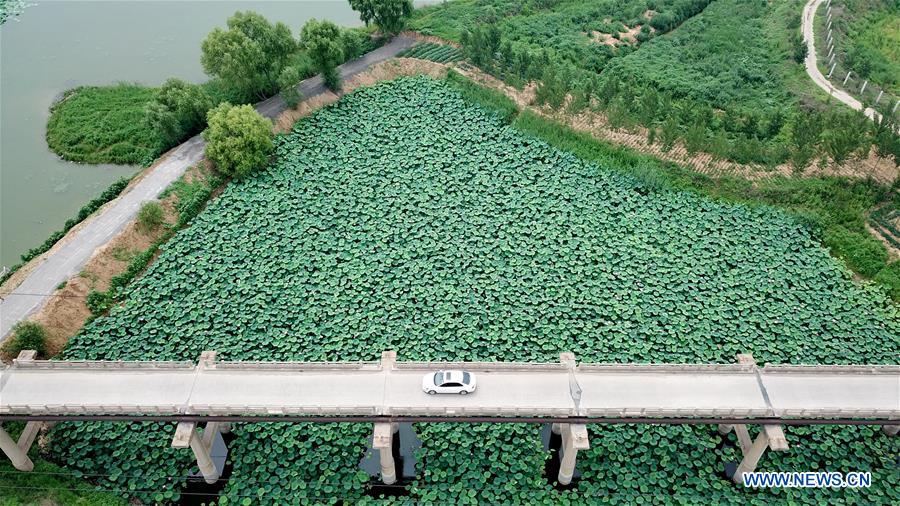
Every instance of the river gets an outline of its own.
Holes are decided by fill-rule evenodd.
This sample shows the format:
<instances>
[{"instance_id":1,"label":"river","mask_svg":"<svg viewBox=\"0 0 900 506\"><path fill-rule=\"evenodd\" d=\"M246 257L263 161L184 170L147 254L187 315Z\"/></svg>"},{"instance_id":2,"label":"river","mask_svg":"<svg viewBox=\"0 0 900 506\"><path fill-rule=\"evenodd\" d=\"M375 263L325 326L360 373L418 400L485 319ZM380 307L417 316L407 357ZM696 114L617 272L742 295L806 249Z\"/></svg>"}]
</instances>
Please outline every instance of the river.
<instances>
[{"instance_id":1,"label":"river","mask_svg":"<svg viewBox=\"0 0 900 506\"><path fill-rule=\"evenodd\" d=\"M304 22L311 18L328 19L342 26L360 26L361 22L346 0L314 1L283 0L253 1L196 0L190 1L152 1L130 0L104 1L59 0L53 1L32 0L17 20L11 20L0 27L0 265L12 266L23 252L40 244L89 200L97 196L118 177L134 174L138 167L77 164L61 160L46 147L45 132L48 110L54 99L67 89L80 85L101 85L124 81L156 86L172 76L199 83L206 79L200 64L200 43L215 26L224 26L227 18L236 11L252 9L273 21L282 21L289 25L297 37Z\"/></svg>"}]
</instances>

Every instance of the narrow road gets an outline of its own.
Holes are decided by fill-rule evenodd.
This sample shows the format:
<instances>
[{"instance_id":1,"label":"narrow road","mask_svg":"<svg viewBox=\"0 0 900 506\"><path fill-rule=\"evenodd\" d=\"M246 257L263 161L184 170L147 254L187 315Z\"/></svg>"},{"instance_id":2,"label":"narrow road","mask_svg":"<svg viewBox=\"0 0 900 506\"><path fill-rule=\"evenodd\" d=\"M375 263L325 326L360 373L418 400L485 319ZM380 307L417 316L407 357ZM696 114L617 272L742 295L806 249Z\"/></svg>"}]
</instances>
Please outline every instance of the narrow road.
<instances>
[{"instance_id":1,"label":"narrow road","mask_svg":"<svg viewBox=\"0 0 900 506\"><path fill-rule=\"evenodd\" d=\"M150 170L143 179L99 214L89 218L87 223L55 253L49 256L28 275L17 288L0 301L0 343L14 325L41 307L59 284L79 272L96 250L107 243L135 217L141 205L148 201L156 200L160 193L183 174L187 168L199 162L204 155L205 143L198 134L177 147L166 160ZM416 42L412 38L399 36L389 43L339 67L340 75L345 79L363 71L375 64L390 59ZM256 109L266 117L274 118L286 109L279 95L256 104ZM321 76L316 76L300 82L299 87L304 97L311 97L322 93L326 90Z\"/></svg>"},{"instance_id":2,"label":"narrow road","mask_svg":"<svg viewBox=\"0 0 900 506\"><path fill-rule=\"evenodd\" d=\"M817 55L815 47L814 22L816 12L818 8L825 0L810 0L804 7L802 18L802 33L807 45L807 55L805 61L806 71L814 82L833 97L855 110L864 110L864 114L872 120L880 120L880 114L871 108L864 108L863 104L849 94L833 86L819 70L817 64Z\"/></svg>"}]
</instances>

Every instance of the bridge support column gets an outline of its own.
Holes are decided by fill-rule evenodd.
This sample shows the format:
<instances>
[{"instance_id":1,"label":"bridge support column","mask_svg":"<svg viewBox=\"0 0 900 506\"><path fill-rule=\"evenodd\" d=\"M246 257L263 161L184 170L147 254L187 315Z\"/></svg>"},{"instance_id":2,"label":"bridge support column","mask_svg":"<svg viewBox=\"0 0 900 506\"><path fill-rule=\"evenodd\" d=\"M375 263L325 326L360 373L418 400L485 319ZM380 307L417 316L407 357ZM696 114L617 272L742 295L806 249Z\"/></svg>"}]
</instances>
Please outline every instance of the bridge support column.
<instances>
[{"instance_id":1,"label":"bridge support column","mask_svg":"<svg viewBox=\"0 0 900 506\"><path fill-rule=\"evenodd\" d=\"M10 460L13 465L17 470L29 472L33 470L34 466L32 461L27 455L42 425L42 422L28 422L17 442L12 439L4 429L0 426L0 449Z\"/></svg>"},{"instance_id":2,"label":"bridge support column","mask_svg":"<svg viewBox=\"0 0 900 506\"><path fill-rule=\"evenodd\" d=\"M789 447L780 425L763 425L759 434L748 448L744 448L743 442L741 443L743 458L731 479L738 484L743 484L743 473L754 471L760 459L766 450L770 448L774 451L787 451Z\"/></svg>"},{"instance_id":3,"label":"bridge support column","mask_svg":"<svg viewBox=\"0 0 900 506\"><path fill-rule=\"evenodd\" d=\"M382 481L387 485L394 484L397 480L395 462L393 456L393 436L398 428L397 424L387 423L374 423L373 448L379 451L381 474Z\"/></svg>"},{"instance_id":4,"label":"bridge support column","mask_svg":"<svg viewBox=\"0 0 900 506\"><path fill-rule=\"evenodd\" d=\"M891 436L896 436L899 432L900 434L900 425L884 425L883 427L882 425L882 430L886 435Z\"/></svg>"},{"instance_id":5,"label":"bridge support column","mask_svg":"<svg viewBox=\"0 0 900 506\"><path fill-rule=\"evenodd\" d=\"M575 469L577 452L580 450L585 450L589 448L589 440L587 430L585 424L558 424L562 440L562 444L560 448L560 466L558 474L558 482L562 485L567 485L571 483Z\"/></svg>"},{"instance_id":6,"label":"bridge support column","mask_svg":"<svg viewBox=\"0 0 900 506\"><path fill-rule=\"evenodd\" d=\"M219 430L219 424L214 422L207 423L206 427L202 436L197 432L197 424L193 422L180 422L177 427L175 435L172 442L172 447L177 448L191 448L194 454L201 473L207 483L212 484L216 483L220 476L220 472L216 467L211 457L212 444L216 434Z\"/></svg>"}]
</instances>

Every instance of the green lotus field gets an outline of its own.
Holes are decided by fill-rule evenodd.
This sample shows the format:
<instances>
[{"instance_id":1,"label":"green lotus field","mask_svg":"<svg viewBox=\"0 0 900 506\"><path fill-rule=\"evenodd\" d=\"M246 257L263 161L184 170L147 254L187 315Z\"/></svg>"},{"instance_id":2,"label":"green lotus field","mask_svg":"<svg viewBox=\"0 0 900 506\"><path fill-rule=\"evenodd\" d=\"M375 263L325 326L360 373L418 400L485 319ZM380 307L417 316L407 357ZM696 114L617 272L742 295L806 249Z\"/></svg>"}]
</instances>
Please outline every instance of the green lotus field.
<instances>
[{"instance_id":1,"label":"green lotus field","mask_svg":"<svg viewBox=\"0 0 900 506\"><path fill-rule=\"evenodd\" d=\"M166 247L144 277L129 287L125 302L86 327L64 353L67 359L196 359L203 350L217 350L225 360L378 360L382 350L395 349L401 360L486 360L557 361L561 351L573 351L582 362L733 362L735 353L752 353L759 363L895 363L900 339L900 314L878 288L857 284L800 223L776 210L719 203L692 194L651 189L606 167L594 166L503 124L495 114L469 104L446 83L419 76L363 88L298 123L292 132L278 139L275 161L265 170L233 184ZM873 471L873 487L859 490L754 491L738 488L721 475L724 464L740 459L732 438L723 446L714 426L591 426L591 449L577 456L582 479L573 490L557 491L543 475L545 459L537 425L417 425L422 441L417 478L401 501L450 504L587 503L716 503L792 501L817 505L829 500L873 504L900 504L900 477L894 461L898 444L873 427L786 427L790 452L763 456L760 471ZM259 424L236 427L230 448L235 468L224 490L228 504L364 501L368 477L357 468L372 427L363 425ZM169 449L173 425L62 425L52 431L54 460L70 469L103 476L98 484L150 501L175 501L193 460L190 451Z\"/></svg>"}]
</instances>

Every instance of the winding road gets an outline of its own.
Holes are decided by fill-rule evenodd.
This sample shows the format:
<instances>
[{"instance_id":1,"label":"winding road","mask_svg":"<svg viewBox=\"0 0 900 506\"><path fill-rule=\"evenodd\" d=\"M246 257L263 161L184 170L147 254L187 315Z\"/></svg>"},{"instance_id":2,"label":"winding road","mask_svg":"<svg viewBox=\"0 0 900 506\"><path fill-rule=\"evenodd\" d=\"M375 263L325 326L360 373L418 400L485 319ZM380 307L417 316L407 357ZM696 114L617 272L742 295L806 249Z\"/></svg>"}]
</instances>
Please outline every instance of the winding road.
<instances>
[{"instance_id":1,"label":"winding road","mask_svg":"<svg viewBox=\"0 0 900 506\"><path fill-rule=\"evenodd\" d=\"M106 244L134 218L143 203L155 200L161 192L180 177L186 169L203 159L205 143L198 134L175 148L165 160L149 170L140 181L97 214L93 216L58 250L44 259L15 289L0 301L0 344L15 324L40 308L59 284L78 273L97 249ZM389 43L356 59L339 66L341 77L346 79L367 69L371 66L391 58L415 43L414 39L399 35ZM263 116L274 118L286 109L279 95L254 105ZM311 97L325 92L325 86L320 75L301 81L298 86L304 97Z\"/></svg>"},{"instance_id":2,"label":"winding road","mask_svg":"<svg viewBox=\"0 0 900 506\"><path fill-rule=\"evenodd\" d=\"M805 61L806 70L811 79L822 89L841 102L856 110L863 110L865 115L871 119L877 121L881 118L880 114L871 108L864 108L863 104L849 94L833 86L821 72L817 65L817 55L815 47L814 22L817 8L827 0L810 0L804 7L802 18L802 33L807 45L807 55Z\"/></svg>"}]
</instances>

